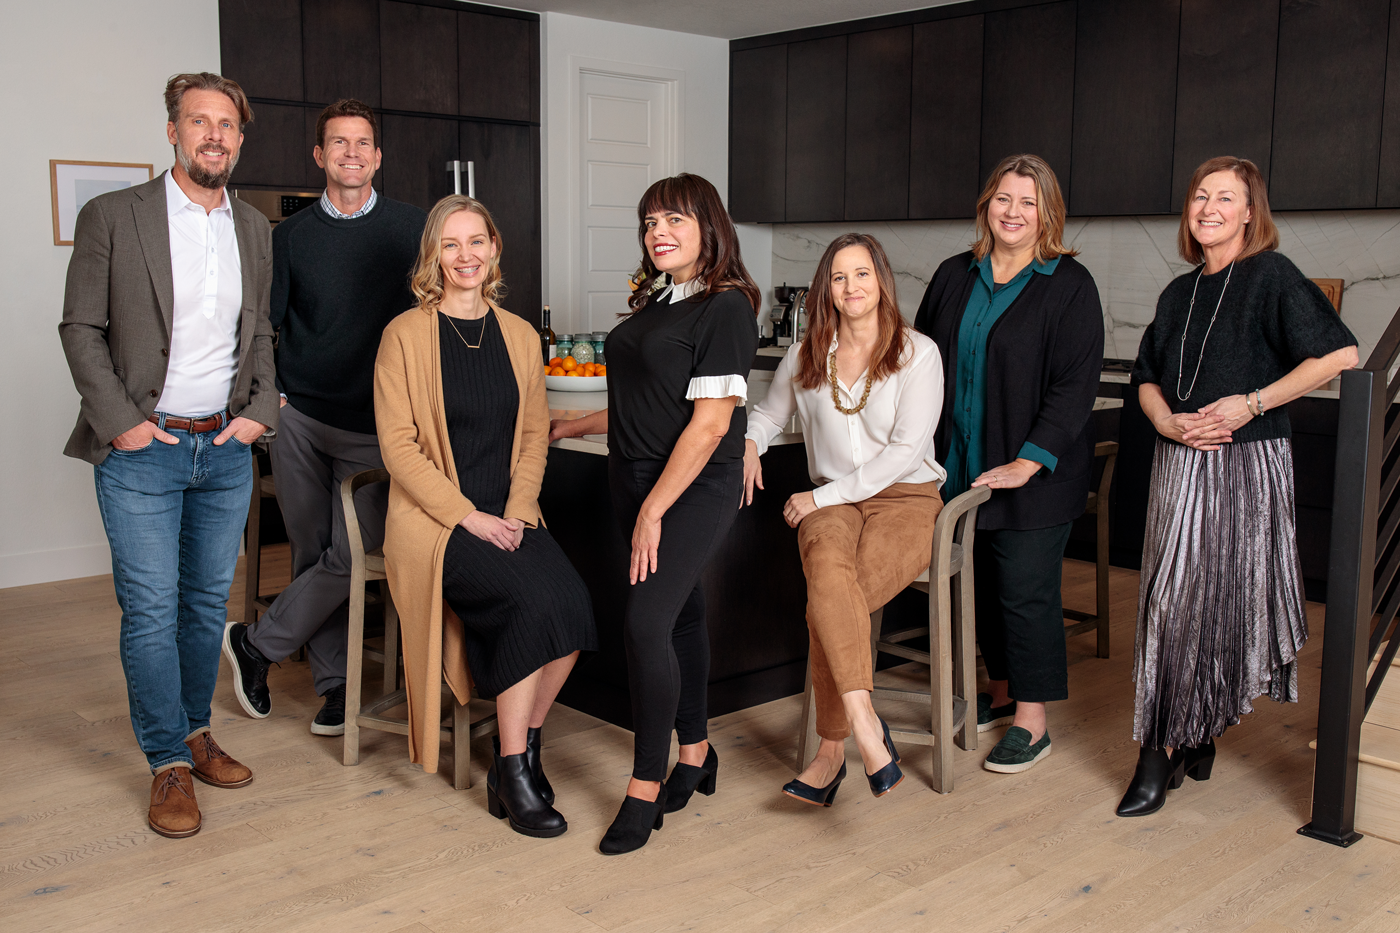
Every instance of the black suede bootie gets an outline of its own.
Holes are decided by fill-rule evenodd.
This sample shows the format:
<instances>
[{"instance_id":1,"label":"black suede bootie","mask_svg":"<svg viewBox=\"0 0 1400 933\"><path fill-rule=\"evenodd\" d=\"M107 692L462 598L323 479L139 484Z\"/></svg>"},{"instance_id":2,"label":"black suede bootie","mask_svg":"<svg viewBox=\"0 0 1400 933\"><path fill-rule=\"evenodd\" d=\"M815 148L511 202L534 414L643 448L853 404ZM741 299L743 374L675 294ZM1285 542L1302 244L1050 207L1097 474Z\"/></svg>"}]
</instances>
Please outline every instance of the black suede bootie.
<instances>
[{"instance_id":1,"label":"black suede bootie","mask_svg":"<svg viewBox=\"0 0 1400 933\"><path fill-rule=\"evenodd\" d=\"M718 764L717 755L712 744L708 748L706 758L700 767L677 762L665 784L666 803L664 813L672 813L684 809L693 795L697 790L702 794L707 796L715 794Z\"/></svg>"},{"instance_id":2,"label":"black suede bootie","mask_svg":"<svg viewBox=\"0 0 1400 933\"><path fill-rule=\"evenodd\" d=\"M1183 780L1184 756L1180 750L1170 756L1162 749L1143 746L1141 750L1134 777L1116 810L1117 815L1123 817L1145 816L1157 812L1164 804L1168 790L1179 788Z\"/></svg>"},{"instance_id":3,"label":"black suede bootie","mask_svg":"<svg viewBox=\"0 0 1400 933\"><path fill-rule=\"evenodd\" d=\"M494 817L508 820L512 829L518 833L532 837L547 838L563 834L568 828L566 820L541 795L530 769L525 753L503 757L497 748L492 766L487 776L487 799L489 812Z\"/></svg>"},{"instance_id":4,"label":"black suede bootie","mask_svg":"<svg viewBox=\"0 0 1400 933\"><path fill-rule=\"evenodd\" d=\"M657 799L652 803L629 795L625 797L618 814L600 842L599 851L606 855L616 855L631 852L641 848L648 842L651 832L662 828L666 801L666 788L664 784L660 787Z\"/></svg>"}]
</instances>

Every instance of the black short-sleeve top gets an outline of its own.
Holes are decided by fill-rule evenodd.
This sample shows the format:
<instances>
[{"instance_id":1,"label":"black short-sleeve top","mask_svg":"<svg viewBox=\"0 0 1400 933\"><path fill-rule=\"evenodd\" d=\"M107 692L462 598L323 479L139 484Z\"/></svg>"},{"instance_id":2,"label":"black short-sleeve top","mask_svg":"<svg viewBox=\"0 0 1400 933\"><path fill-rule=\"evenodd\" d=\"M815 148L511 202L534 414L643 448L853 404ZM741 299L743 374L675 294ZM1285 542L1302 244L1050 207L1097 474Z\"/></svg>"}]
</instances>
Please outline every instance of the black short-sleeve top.
<instances>
[{"instance_id":1,"label":"black short-sleeve top","mask_svg":"<svg viewBox=\"0 0 1400 933\"><path fill-rule=\"evenodd\" d=\"M1358 342L1324 294L1289 259L1276 251L1265 251L1209 276L1196 269L1173 280L1159 298L1155 318L1143 333L1132 376L1132 385L1158 384L1173 413L1194 412L1226 396L1250 393L1277 381L1308 358L1319 358ZM1281 405L1250 421L1233 434L1233 443L1292 437L1286 408Z\"/></svg>"},{"instance_id":2,"label":"black short-sleeve top","mask_svg":"<svg viewBox=\"0 0 1400 933\"><path fill-rule=\"evenodd\" d=\"M677 285L656 293L643 308L620 322L608 335L605 350L608 367L609 418L608 442L610 451L628 460L667 460L692 416L695 398L746 397L746 381L759 343L755 310L740 290L716 291L705 297L682 297L690 290ZM743 405L735 407L728 431L710 458L711 464L742 460L747 419Z\"/></svg>"}]
</instances>

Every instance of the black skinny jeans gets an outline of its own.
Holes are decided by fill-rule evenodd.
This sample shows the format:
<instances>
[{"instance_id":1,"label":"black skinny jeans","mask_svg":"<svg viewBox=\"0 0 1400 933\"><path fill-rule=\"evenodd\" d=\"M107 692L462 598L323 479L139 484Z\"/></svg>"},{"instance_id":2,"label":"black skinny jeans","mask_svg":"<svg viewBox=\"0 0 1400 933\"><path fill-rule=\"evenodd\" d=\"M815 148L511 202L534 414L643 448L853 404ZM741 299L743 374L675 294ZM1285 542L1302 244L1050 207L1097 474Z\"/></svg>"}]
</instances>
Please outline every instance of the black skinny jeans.
<instances>
[{"instance_id":1,"label":"black skinny jeans","mask_svg":"<svg viewBox=\"0 0 1400 933\"><path fill-rule=\"evenodd\" d=\"M707 465L664 515L656 571L629 588L624 621L624 634L635 736L633 777L646 781L665 781L671 732L674 727L681 745L695 744L707 738L707 690L710 656L701 573L736 518L743 486L743 461ZM628 461L614 454L609 456L609 477L613 508L625 540L630 542L640 508L665 468L665 461Z\"/></svg>"},{"instance_id":2,"label":"black skinny jeans","mask_svg":"<svg viewBox=\"0 0 1400 933\"><path fill-rule=\"evenodd\" d=\"M1068 698L1067 661L1061 593L1062 561L1072 522L1046 528L1030 530L977 530L974 547L976 634L990 680L1007 680L1011 699L1026 702L1049 702Z\"/></svg>"}]
</instances>

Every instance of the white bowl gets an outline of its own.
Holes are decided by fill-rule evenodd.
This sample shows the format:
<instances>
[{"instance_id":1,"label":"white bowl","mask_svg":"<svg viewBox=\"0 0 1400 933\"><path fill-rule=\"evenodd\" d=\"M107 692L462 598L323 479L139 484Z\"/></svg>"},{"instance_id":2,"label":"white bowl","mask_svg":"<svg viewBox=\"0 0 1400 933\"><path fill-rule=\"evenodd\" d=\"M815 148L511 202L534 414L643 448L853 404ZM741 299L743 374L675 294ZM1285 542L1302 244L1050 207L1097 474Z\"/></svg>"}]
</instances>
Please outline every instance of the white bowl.
<instances>
[{"instance_id":1,"label":"white bowl","mask_svg":"<svg viewBox=\"0 0 1400 933\"><path fill-rule=\"evenodd\" d=\"M607 391L607 376L578 376L580 377L546 375L545 378L547 390L578 392L588 392Z\"/></svg>"}]
</instances>

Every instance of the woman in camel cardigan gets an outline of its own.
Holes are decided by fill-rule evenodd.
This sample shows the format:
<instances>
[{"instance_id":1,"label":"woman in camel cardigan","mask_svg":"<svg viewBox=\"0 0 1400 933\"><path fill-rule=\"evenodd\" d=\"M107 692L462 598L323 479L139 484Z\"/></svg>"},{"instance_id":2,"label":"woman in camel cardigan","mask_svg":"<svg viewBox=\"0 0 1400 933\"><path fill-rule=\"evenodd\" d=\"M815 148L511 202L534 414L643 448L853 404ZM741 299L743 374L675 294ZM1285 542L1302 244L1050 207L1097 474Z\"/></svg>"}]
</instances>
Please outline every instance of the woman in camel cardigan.
<instances>
[{"instance_id":1,"label":"woman in camel cardigan","mask_svg":"<svg viewBox=\"0 0 1400 933\"><path fill-rule=\"evenodd\" d=\"M420 303L386 327L375 368L375 411L382 454L391 478L384 550L388 579L400 613L409 710L411 759L433 773L438 759L440 670L461 703L468 700L473 679L480 695L496 699L500 740L487 780L489 810L526 836L558 836L568 828L540 765L540 727L581 650L597 649L590 599L584 584L543 525L537 500L546 463L549 418L536 332L527 322L499 308L501 237L488 211L476 200L455 194L440 201L429 215L411 285Z\"/></svg>"}]
</instances>

